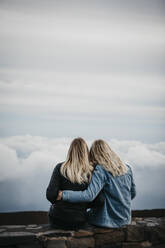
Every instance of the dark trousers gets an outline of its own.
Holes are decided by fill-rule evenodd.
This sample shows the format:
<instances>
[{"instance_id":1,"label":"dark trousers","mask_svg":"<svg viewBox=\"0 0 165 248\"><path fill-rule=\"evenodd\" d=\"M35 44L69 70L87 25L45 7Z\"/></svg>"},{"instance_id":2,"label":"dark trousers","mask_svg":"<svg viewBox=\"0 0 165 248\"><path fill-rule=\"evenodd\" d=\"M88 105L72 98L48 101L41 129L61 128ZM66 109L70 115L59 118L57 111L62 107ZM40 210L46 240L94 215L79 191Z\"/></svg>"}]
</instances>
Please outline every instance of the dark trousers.
<instances>
[{"instance_id":1,"label":"dark trousers","mask_svg":"<svg viewBox=\"0 0 165 248\"><path fill-rule=\"evenodd\" d=\"M72 220L68 220L65 218L61 218L63 217L56 213L56 215L53 208L54 207L51 207L48 215L49 219L49 223L51 227L56 229L71 230L75 230L82 229L86 228L87 224L87 219L82 221L77 221L72 218Z\"/></svg>"}]
</instances>

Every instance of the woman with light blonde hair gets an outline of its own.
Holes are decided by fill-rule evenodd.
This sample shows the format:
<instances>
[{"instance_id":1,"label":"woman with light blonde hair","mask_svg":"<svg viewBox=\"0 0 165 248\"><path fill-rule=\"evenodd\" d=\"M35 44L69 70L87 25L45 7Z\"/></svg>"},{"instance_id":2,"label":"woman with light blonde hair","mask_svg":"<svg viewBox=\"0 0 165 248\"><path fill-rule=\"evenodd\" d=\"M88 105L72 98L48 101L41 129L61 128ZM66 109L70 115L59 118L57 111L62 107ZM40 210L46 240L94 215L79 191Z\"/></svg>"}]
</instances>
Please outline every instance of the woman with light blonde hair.
<instances>
[{"instance_id":1,"label":"woman with light blonde hair","mask_svg":"<svg viewBox=\"0 0 165 248\"><path fill-rule=\"evenodd\" d=\"M110 147L104 140L96 140L92 145L90 150L89 157L92 164L96 166L95 170L93 173L91 181L87 189L83 191L79 192L73 191L64 191L58 194L58 199L62 198L64 200L71 203L79 202L90 202L98 195L100 191L103 191L105 199L104 205L100 208L91 209L88 219L89 223L98 226L116 228L130 223L131 219L131 200L135 197L136 193L136 189L134 181L131 167L127 164L123 163L119 157Z\"/></svg>"},{"instance_id":2,"label":"woman with light blonde hair","mask_svg":"<svg viewBox=\"0 0 165 248\"><path fill-rule=\"evenodd\" d=\"M93 167L90 165L89 160L89 152L88 147L85 141L81 138L77 138L72 141L72 142L69 149L66 160L62 165L60 170L62 175L66 178L67 178L73 183L78 183L80 184L89 182L91 178Z\"/></svg>"},{"instance_id":3,"label":"woman with light blonde hair","mask_svg":"<svg viewBox=\"0 0 165 248\"><path fill-rule=\"evenodd\" d=\"M114 176L119 176L126 173L128 169L126 165L123 163L119 157L110 147L105 141L100 139L101 140L97 140L94 142L93 143L91 147L89 157L90 155L90 160L92 164L98 164L102 165L103 168L109 172Z\"/></svg>"},{"instance_id":4,"label":"woman with light blonde hair","mask_svg":"<svg viewBox=\"0 0 165 248\"><path fill-rule=\"evenodd\" d=\"M87 216L86 211L89 206L89 203L79 203L75 204L62 201L64 200L58 201L56 200L59 190L74 190L78 191L86 189L91 179L93 168L89 162L89 152L88 147L85 141L81 138L75 138L72 142L68 151L67 157L65 162L57 164L54 169L51 179L46 192L46 197L52 204L50 208L49 215L50 224L54 227L58 228L69 229L73 229L82 227L87 221ZM103 196L100 194L91 205L93 208L96 204L98 205L103 203Z\"/></svg>"}]
</instances>

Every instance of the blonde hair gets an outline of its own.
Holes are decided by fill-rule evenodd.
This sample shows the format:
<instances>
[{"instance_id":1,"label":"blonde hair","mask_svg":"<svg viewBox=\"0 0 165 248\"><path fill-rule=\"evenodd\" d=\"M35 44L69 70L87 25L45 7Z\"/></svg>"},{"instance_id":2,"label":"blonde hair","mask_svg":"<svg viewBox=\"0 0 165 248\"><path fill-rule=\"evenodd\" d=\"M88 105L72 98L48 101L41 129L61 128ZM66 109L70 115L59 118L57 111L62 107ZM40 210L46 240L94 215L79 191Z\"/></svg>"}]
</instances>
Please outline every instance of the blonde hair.
<instances>
[{"instance_id":1,"label":"blonde hair","mask_svg":"<svg viewBox=\"0 0 165 248\"><path fill-rule=\"evenodd\" d=\"M114 176L119 176L124 174L127 172L127 168L125 164L122 162L118 156L110 147L104 140L97 140L93 142L93 143L90 150L89 157L92 164L99 164L103 166L105 170L106 170L112 174Z\"/></svg>"},{"instance_id":2,"label":"blonde hair","mask_svg":"<svg viewBox=\"0 0 165 248\"><path fill-rule=\"evenodd\" d=\"M92 171L93 167L90 165L89 160L89 150L87 145L85 141L81 138L77 138L73 140L68 151L67 157L65 162L62 165L60 171L62 175L73 183L77 183L81 184L84 183L88 183L90 180L92 175Z\"/></svg>"}]
</instances>

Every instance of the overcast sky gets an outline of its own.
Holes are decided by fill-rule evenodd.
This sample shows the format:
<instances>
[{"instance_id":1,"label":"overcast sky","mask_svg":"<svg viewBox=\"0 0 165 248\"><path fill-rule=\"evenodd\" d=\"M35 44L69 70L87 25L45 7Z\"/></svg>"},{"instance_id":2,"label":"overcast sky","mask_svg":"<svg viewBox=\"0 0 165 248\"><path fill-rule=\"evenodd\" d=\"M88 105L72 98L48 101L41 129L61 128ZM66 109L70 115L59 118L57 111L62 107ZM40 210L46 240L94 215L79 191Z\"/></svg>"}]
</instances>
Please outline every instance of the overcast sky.
<instances>
[{"instance_id":1,"label":"overcast sky","mask_svg":"<svg viewBox=\"0 0 165 248\"><path fill-rule=\"evenodd\" d=\"M80 0L43 0L0 0L0 146L1 163L0 192L2 202L0 210L13 210L26 208L25 199L27 199L27 209L38 207L42 200L43 194L52 170L52 166L44 168L43 163L65 159L67 149L70 141L77 136L81 136L89 142L97 138L103 138L113 144L121 156L131 161L135 168L138 187L142 189L140 197L135 200L135 208L154 207L165 207L163 187L165 160L165 134L164 130L165 118L165 1L157 0L124 0ZM37 171L35 165L39 166L40 162L43 166L36 190L43 189L37 199L35 192L30 200L27 194L28 190L35 187L35 178ZM23 151L15 145L19 139L24 145ZM35 176L31 178L30 184L25 180L27 174L32 176L34 171ZM153 193L151 199L147 198L148 192ZM61 147L60 155L56 151L56 147ZM149 169L151 180L146 180ZM47 207L45 198L45 203L41 204L43 209ZM15 165L15 173L12 169L11 165ZM7 188L11 194L6 195ZM9 203L12 209L6 208ZM36 200L36 205L30 203ZM19 195L19 202L16 196ZM116 139L116 143L111 141ZM50 154L51 161L48 159Z\"/></svg>"},{"instance_id":2,"label":"overcast sky","mask_svg":"<svg viewBox=\"0 0 165 248\"><path fill-rule=\"evenodd\" d=\"M86 1L72 0L50 1L0 0L0 41L0 114L1 118L0 131L0 136L19 135L29 134L53 137L69 137L80 136L92 138L99 136L106 138L135 139L147 142L155 142L164 140L163 126L165 121L164 114L165 79L164 56L165 35L164 28L165 18L164 13L165 1L144 1Z\"/></svg>"}]
</instances>

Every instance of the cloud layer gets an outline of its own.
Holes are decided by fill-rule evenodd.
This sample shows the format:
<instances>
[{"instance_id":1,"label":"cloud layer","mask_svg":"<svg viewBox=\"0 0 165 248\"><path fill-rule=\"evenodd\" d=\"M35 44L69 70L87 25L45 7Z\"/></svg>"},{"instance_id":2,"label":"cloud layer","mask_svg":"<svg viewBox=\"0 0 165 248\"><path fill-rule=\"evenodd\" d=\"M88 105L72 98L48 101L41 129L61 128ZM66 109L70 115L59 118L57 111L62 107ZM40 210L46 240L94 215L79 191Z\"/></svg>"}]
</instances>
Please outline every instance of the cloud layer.
<instances>
[{"instance_id":1,"label":"cloud layer","mask_svg":"<svg viewBox=\"0 0 165 248\"><path fill-rule=\"evenodd\" d=\"M0 2L0 12L1 20L0 37L1 41L0 48L0 117L1 121L0 128L0 136L21 135L27 134L52 137L81 135L89 138L94 138L98 135L110 138L140 140L144 142L156 142L165 140L163 129L165 121L164 108L165 82L164 58L165 44L164 25L165 21L164 12L164 2L151 0L147 4L142 1L110 1L105 0L97 1L62 0L35 1L6 0Z\"/></svg>"},{"instance_id":2,"label":"cloud layer","mask_svg":"<svg viewBox=\"0 0 165 248\"><path fill-rule=\"evenodd\" d=\"M49 205L45 197L45 191L50 179L50 177L54 167L57 163L65 160L71 139L67 138L51 139L43 137L26 135L27 136L16 136L0 139L0 155L1 159L0 176L0 192L1 204L0 211L33 210L47 210ZM158 208L165 207L164 196L165 198L163 183L164 185L165 165L165 142L150 144L145 144L139 141L134 141L114 140L115 139L109 141L110 146L118 153L123 160L129 162L133 169L136 182L138 195L136 199L133 202L133 208L137 209L152 208ZM91 142L89 139L88 143L90 146Z\"/></svg>"}]
</instances>

